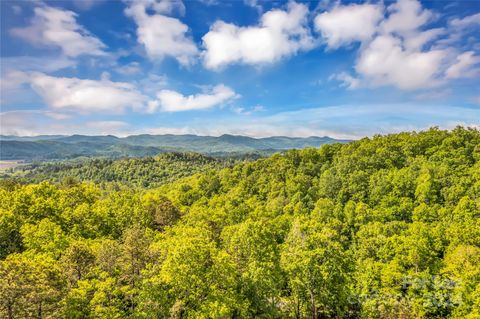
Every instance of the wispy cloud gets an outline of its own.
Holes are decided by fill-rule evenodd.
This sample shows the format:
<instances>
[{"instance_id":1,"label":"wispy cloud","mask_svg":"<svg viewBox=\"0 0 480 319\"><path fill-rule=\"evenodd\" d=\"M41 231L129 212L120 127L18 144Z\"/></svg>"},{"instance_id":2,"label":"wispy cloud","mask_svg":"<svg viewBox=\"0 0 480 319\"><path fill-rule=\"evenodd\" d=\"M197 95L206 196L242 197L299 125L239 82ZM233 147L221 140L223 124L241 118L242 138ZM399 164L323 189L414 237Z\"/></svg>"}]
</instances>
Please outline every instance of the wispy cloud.
<instances>
[{"instance_id":1,"label":"wispy cloud","mask_svg":"<svg viewBox=\"0 0 480 319\"><path fill-rule=\"evenodd\" d=\"M105 49L106 45L96 37L92 35L82 26L77 21L77 14L71 11L47 6L39 6L34 9L35 15L31 21L30 26L10 29L10 33L33 44L43 46L50 46L60 48L65 55L71 57L76 57L80 55L92 55L97 56L106 55Z\"/></svg>"}]
</instances>

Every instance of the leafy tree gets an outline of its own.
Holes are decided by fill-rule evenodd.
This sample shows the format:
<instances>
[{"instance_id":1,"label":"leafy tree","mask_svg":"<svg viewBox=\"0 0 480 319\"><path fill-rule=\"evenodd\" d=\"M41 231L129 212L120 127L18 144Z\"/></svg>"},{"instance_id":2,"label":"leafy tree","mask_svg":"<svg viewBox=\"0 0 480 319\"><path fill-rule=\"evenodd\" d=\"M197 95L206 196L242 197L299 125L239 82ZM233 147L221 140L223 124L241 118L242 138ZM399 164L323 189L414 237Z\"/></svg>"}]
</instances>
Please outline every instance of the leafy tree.
<instances>
[{"instance_id":1,"label":"leafy tree","mask_svg":"<svg viewBox=\"0 0 480 319\"><path fill-rule=\"evenodd\" d=\"M195 154L167 154L151 158L39 164L14 173L19 183L13 180L0 183L0 318L7 318L282 318L416 318L480 318L480 131L458 127L450 132L435 128L422 132L410 132L366 138L346 144L327 145L317 149L293 150L254 161L218 160ZM39 184L22 184L29 181Z\"/></svg>"}]
</instances>

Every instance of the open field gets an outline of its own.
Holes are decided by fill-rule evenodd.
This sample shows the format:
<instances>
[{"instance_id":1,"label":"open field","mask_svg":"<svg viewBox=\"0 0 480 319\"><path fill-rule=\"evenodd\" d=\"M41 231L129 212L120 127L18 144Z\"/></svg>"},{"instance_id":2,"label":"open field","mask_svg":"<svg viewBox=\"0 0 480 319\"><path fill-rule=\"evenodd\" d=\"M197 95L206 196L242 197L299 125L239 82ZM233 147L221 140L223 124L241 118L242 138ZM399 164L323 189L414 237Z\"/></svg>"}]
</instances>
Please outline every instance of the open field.
<instances>
[{"instance_id":1,"label":"open field","mask_svg":"<svg viewBox=\"0 0 480 319\"><path fill-rule=\"evenodd\" d=\"M0 171L2 171L19 166L24 164L24 161L22 160L0 160Z\"/></svg>"}]
</instances>

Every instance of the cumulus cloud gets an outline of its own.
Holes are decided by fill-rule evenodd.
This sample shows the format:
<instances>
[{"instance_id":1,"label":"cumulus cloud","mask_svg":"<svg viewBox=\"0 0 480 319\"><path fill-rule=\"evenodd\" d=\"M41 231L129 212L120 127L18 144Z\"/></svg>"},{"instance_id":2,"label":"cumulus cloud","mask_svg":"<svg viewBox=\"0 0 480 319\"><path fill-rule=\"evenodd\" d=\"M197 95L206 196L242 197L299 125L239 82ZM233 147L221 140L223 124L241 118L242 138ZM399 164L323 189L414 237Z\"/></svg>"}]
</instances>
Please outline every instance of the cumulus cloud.
<instances>
[{"instance_id":1,"label":"cumulus cloud","mask_svg":"<svg viewBox=\"0 0 480 319\"><path fill-rule=\"evenodd\" d=\"M218 69L229 64L240 63L252 65L270 63L295 54L300 51L311 49L314 45L314 41L307 24L308 9L305 5L290 2L285 10L274 9L263 14L257 26L243 27L221 21L215 22L211 27L209 32L202 37L204 49L203 53L204 65L210 69Z\"/></svg>"},{"instance_id":2,"label":"cumulus cloud","mask_svg":"<svg viewBox=\"0 0 480 319\"><path fill-rule=\"evenodd\" d=\"M106 47L98 38L92 35L82 26L76 22L77 14L71 11L59 9L53 7L43 6L34 9L34 15L29 26L21 28L15 28L11 29L11 34L31 43L36 45L60 48L65 55L69 57L76 57L80 55L88 55L99 56L106 55L105 49Z\"/></svg>"},{"instance_id":3,"label":"cumulus cloud","mask_svg":"<svg viewBox=\"0 0 480 319\"><path fill-rule=\"evenodd\" d=\"M23 94L17 90L27 85L30 80L30 71L47 72L53 72L67 68L73 67L76 65L75 61L70 58L62 56L51 57L47 56L38 57L24 56L18 56L14 57L2 57L2 63L0 71L0 86L2 95L2 99L8 96L18 96Z\"/></svg>"},{"instance_id":4,"label":"cumulus cloud","mask_svg":"<svg viewBox=\"0 0 480 319\"><path fill-rule=\"evenodd\" d=\"M381 28L388 33L392 33L407 34L411 32L415 32L418 28L426 24L432 17L432 12L422 8L421 4L416 0L399 0L387 7L389 14L388 18L383 21Z\"/></svg>"},{"instance_id":5,"label":"cumulus cloud","mask_svg":"<svg viewBox=\"0 0 480 319\"><path fill-rule=\"evenodd\" d=\"M113 82L107 79L103 79L99 81L75 78L57 77L49 76L42 73L35 73L31 75L30 84L34 91L41 96L47 105L56 110L77 111L84 113L96 112L107 113L121 113L126 109L131 107L137 109L141 108L144 102L145 98L134 86L128 83L118 82Z\"/></svg>"},{"instance_id":6,"label":"cumulus cloud","mask_svg":"<svg viewBox=\"0 0 480 319\"><path fill-rule=\"evenodd\" d=\"M168 56L175 58L181 65L189 65L193 63L198 53L198 49L192 39L187 36L188 26L178 19L164 15L169 14L177 10L181 13L185 10L182 1L176 1L162 0L158 1L152 0L139 0L129 2L129 5L125 11L126 15L133 18L137 26L137 41L145 47L146 52L151 59L162 59ZM151 10L155 14L149 14Z\"/></svg>"},{"instance_id":7,"label":"cumulus cloud","mask_svg":"<svg viewBox=\"0 0 480 319\"><path fill-rule=\"evenodd\" d=\"M406 90L430 87L437 84L436 75L447 53L442 50L433 50L422 52L409 52L403 49L401 40L391 35L383 35L377 37L361 52L356 64L355 68L358 73L369 80L371 84L376 86L385 85L392 85Z\"/></svg>"},{"instance_id":8,"label":"cumulus cloud","mask_svg":"<svg viewBox=\"0 0 480 319\"><path fill-rule=\"evenodd\" d=\"M175 112L206 109L225 104L239 97L232 89L222 84L220 84L203 93L186 96L173 90L161 90L157 95L157 100L149 102L149 110L152 112L158 109L165 112Z\"/></svg>"},{"instance_id":9,"label":"cumulus cloud","mask_svg":"<svg viewBox=\"0 0 480 319\"><path fill-rule=\"evenodd\" d=\"M472 52L460 52L450 43L445 47L445 36L449 36L450 28L466 28L476 23L479 18L475 15L450 21L448 28L428 28L428 24L436 18L434 13L422 7L421 3L416 0L399 0L386 8L381 4L355 4L343 6L338 5L327 11L318 15L315 19L315 28L322 36L328 48L337 48L341 46L347 46L355 42L360 43L357 58L353 67L356 72L353 76L346 72L335 74L330 77L341 82L343 86L351 89L366 86L391 86L404 90L415 90L437 86L446 82L451 79L462 77L471 77L477 72L469 69L478 63L478 57Z\"/></svg>"},{"instance_id":10,"label":"cumulus cloud","mask_svg":"<svg viewBox=\"0 0 480 319\"><path fill-rule=\"evenodd\" d=\"M13 70L6 73L6 74L2 76L0 85L2 93L4 93L7 91L16 89L27 83L28 83L29 79L28 74L24 72L16 70Z\"/></svg>"},{"instance_id":11,"label":"cumulus cloud","mask_svg":"<svg viewBox=\"0 0 480 319\"><path fill-rule=\"evenodd\" d=\"M379 5L367 4L361 5L353 4L346 6L338 6L329 11L317 15L314 21L316 31L320 32L330 48L336 48L342 45L347 45L355 41L365 41L371 38L376 31L377 25L383 17L383 7Z\"/></svg>"}]
</instances>

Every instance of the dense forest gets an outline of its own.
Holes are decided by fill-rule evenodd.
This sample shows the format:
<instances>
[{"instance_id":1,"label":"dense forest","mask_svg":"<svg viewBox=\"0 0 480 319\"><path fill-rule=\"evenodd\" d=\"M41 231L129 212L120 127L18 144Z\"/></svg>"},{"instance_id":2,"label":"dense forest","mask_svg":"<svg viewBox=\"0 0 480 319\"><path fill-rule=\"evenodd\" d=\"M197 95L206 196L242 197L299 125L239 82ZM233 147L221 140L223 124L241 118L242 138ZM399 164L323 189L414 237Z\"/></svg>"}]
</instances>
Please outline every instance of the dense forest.
<instances>
[{"instance_id":1,"label":"dense forest","mask_svg":"<svg viewBox=\"0 0 480 319\"><path fill-rule=\"evenodd\" d=\"M152 189L130 188L103 188L88 182L52 184L48 182L24 185L4 182L0 189L0 318L320 318L480 318L480 134L478 130L459 127L451 131L432 129L418 133L404 133L366 138L346 144L325 145L318 149L293 150L254 161L238 163L232 167L212 169Z\"/></svg>"},{"instance_id":2,"label":"dense forest","mask_svg":"<svg viewBox=\"0 0 480 319\"><path fill-rule=\"evenodd\" d=\"M163 152L180 151L186 152L190 151L219 156L227 156L237 153L257 153L265 155L270 155L279 151L296 148L313 147L318 147L324 144L340 142L348 142L348 140L339 140L328 137L315 137L299 138L279 136L264 138L253 138L245 136L231 135L226 134L219 136L177 135L133 135L120 138L112 135L100 136L73 135L69 136L55 135L45 135L30 137L0 135L0 160L17 160L36 161L73 159L81 157L106 157L111 158L153 156Z\"/></svg>"},{"instance_id":3,"label":"dense forest","mask_svg":"<svg viewBox=\"0 0 480 319\"><path fill-rule=\"evenodd\" d=\"M125 186L147 188L157 187L166 183L174 181L180 178L214 169L229 167L239 161L256 159L260 156L256 154L245 154L223 158L215 158L195 153L177 153L171 152L152 157L115 159L101 159L62 161L58 162L39 162L23 165L0 174L0 179L7 179L22 183L35 183L46 181L57 184L62 183L70 183L78 181L90 181L100 185L107 184L115 184L119 186Z\"/></svg>"}]
</instances>

